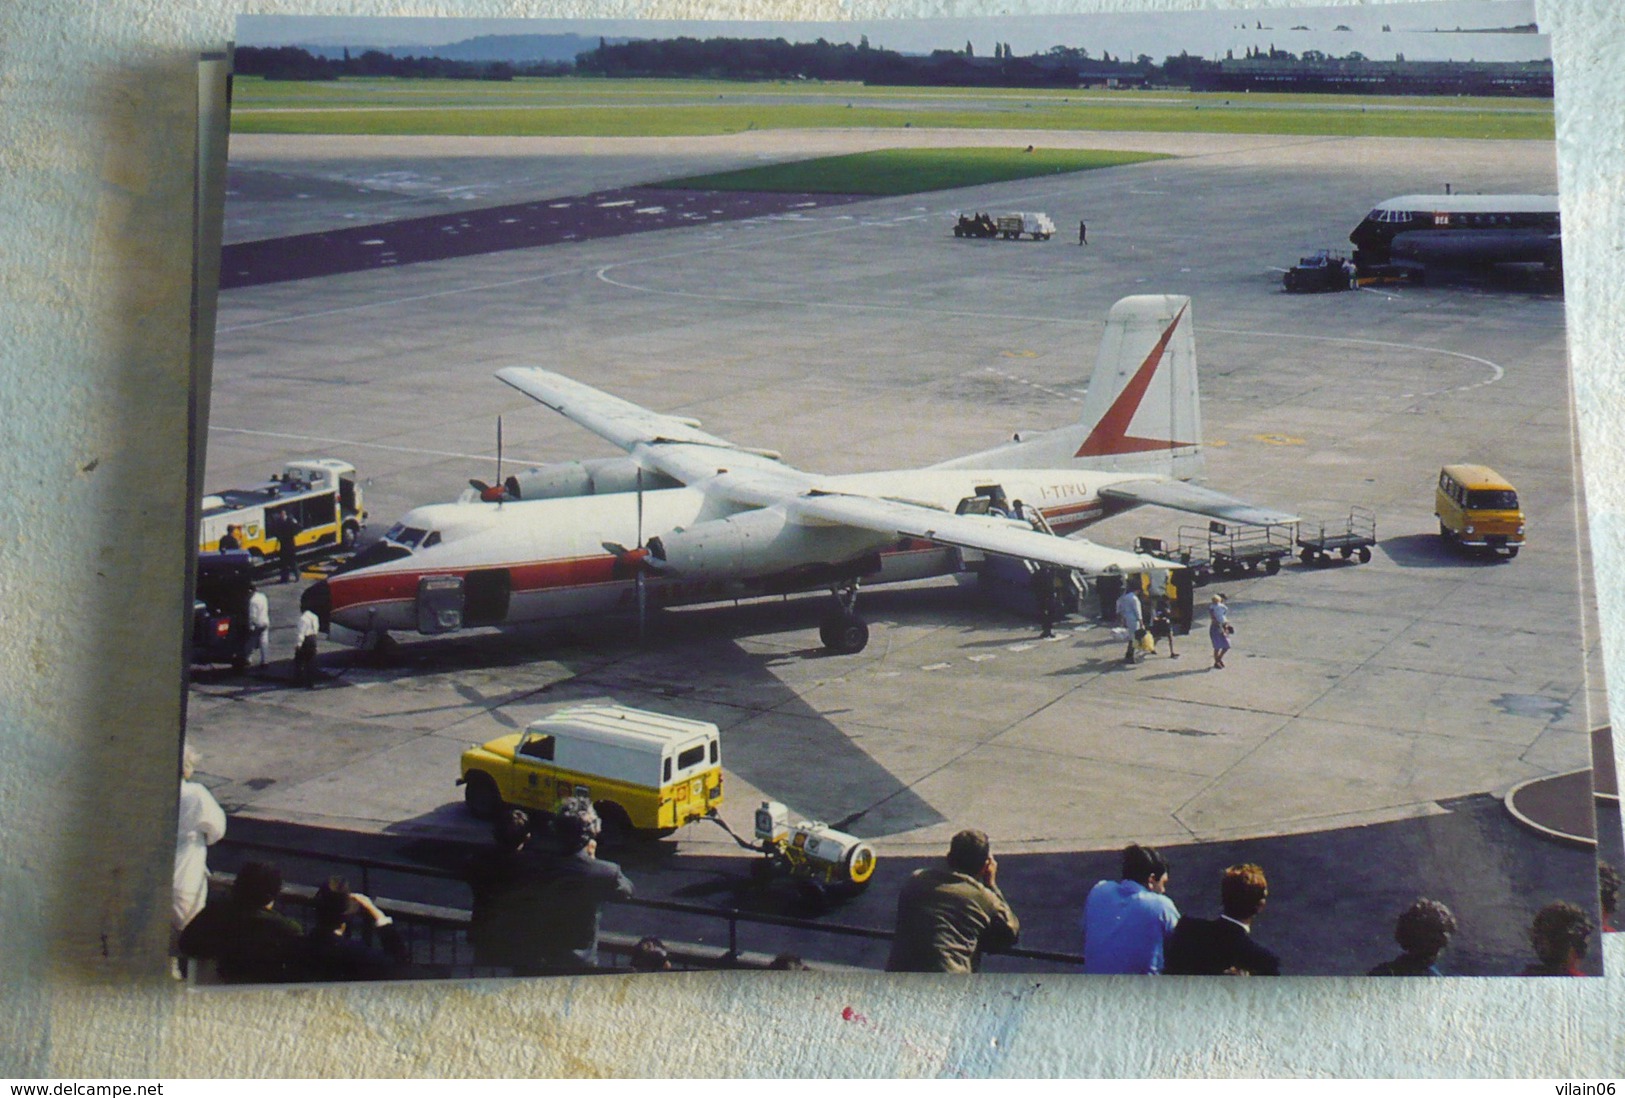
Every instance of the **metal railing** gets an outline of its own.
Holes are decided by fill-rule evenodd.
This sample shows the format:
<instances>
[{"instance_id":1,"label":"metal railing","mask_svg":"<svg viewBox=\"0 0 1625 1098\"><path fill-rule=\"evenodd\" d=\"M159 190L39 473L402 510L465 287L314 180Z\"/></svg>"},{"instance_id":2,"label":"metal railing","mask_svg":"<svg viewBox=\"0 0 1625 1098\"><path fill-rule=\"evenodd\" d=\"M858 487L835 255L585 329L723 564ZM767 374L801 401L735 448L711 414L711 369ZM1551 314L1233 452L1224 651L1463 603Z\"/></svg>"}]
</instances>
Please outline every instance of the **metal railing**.
<instances>
[{"instance_id":1,"label":"metal railing","mask_svg":"<svg viewBox=\"0 0 1625 1098\"><path fill-rule=\"evenodd\" d=\"M372 897L396 922L411 952L414 965L430 970L424 974L460 976L490 974L496 970L478 968L467 935L471 913L466 909L375 895L373 885L375 874L460 882L464 876L452 870L392 860L315 852L283 844L227 838L221 846L325 864L355 871L352 880L360 879L356 890ZM672 900L632 898L614 906L649 912L671 914L722 924L726 934L725 948L661 938L673 967L696 969L742 968L767 969L781 950L743 948L741 929L772 927L831 937L861 940L889 946L894 934L891 930ZM1072 953L1016 947L988 956L1032 961L1082 970L1083 957ZM600 952L628 960L644 935L604 930L599 936ZM302 912L309 907L315 888L290 884L283 889L284 902ZM879 967L818 960L817 967L826 970L864 970ZM210 873L215 882L223 885L234 878L229 873Z\"/></svg>"}]
</instances>

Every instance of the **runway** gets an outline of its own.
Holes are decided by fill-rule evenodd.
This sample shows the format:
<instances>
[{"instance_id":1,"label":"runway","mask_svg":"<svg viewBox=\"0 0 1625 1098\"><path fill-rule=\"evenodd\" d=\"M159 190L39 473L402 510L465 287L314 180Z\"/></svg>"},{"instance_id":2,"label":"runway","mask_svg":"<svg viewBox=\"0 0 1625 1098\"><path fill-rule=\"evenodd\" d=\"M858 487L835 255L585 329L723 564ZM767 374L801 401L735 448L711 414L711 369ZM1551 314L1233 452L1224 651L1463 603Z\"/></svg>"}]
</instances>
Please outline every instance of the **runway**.
<instances>
[{"instance_id":1,"label":"runway","mask_svg":"<svg viewBox=\"0 0 1625 1098\"><path fill-rule=\"evenodd\" d=\"M501 366L544 365L747 446L772 447L798 468L835 473L929 464L1074 417L1108 307L1131 292L1192 295L1211 487L1335 525L1356 505L1377 512L1379 542L1372 562L1222 582L1239 628L1229 669L1211 672L1203 634L1181 639L1181 656L1124 668L1109 629L1088 615L1041 642L1022 598L950 579L864 593L872 644L859 656L827 657L817 648L817 597L664 613L646 647L628 620L403 641L399 664L369 668L324 645L329 681L316 691L204 672L191 692L189 724L208 782L230 810L261 819L383 835L479 839L452 786L460 750L573 702L604 699L716 721L723 728L728 822L743 833L764 796L867 837L888 858L933 856L960 827L983 827L1001 852L1050 856L1112 849L1130 840L1168 845L1254 840L1446 817L1461 803L1589 764L1589 727L1605 719L1594 632L1584 626L1561 297L1460 284L1318 296L1281 294L1278 270L1318 247L1336 247L1376 201L1451 183L1457 191L1553 191L1553 149L1540 143L1069 134L1068 143L1191 153L1180 159L999 185L814 208L231 289L222 293L206 486L254 481L294 456L339 456L361 467L375 534L415 503L447 499L494 470L495 416L503 415L506 454L536 461L608 455L605 445L492 379ZM1531 546L1508 564L1453 557L1438 546L1431 491L1441 463L1485 460L1518 484L1531 527ZM571 164L535 186L536 203L760 160L762 135L697 142L705 154L623 141L601 162L580 142L531 142L536 165ZM954 240L951 210L1045 210L1062 231L1046 243ZM1449 860L1522 919L1519 864L1489 838L1483 846L1404 856ZM1091 540L1126 547L1137 534L1176 539L1191 517L1146 508L1089 529ZM418 169L452 188L476 183L489 160L425 141ZM338 195L304 203L288 234L365 219L366 205ZM252 163L293 180L311 148L259 138ZM734 857L720 830L691 828L676 837L677 857ZM297 591L273 586L273 645L288 656ZM288 195L227 211L240 240ZM817 155L878 136L804 138ZM410 143L391 138L391 166L411 160ZM1088 247L1065 238L1079 218L1089 222Z\"/></svg>"}]
</instances>

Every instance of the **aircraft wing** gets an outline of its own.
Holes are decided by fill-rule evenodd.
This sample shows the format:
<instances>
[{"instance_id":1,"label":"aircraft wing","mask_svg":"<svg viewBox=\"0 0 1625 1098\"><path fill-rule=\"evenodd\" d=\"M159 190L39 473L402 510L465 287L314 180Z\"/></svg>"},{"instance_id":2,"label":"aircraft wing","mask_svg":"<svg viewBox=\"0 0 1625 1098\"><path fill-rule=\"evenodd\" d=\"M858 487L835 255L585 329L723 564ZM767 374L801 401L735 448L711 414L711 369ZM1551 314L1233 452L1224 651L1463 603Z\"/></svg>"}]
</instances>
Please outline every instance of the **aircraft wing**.
<instances>
[{"instance_id":1,"label":"aircraft wing","mask_svg":"<svg viewBox=\"0 0 1625 1098\"><path fill-rule=\"evenodd\" d=\"M1009 520L973 515L958 515L915 504L869 496L811 492L786 503L787 511L798 520L833 523L960 548L969 548L1076 570L1089 575L1120 572L1128 573L1180 567L1160 559L1105 547L1086 540L1041 533Z\"/></svg>"},{"instance_id":2,"label":"aircraft wing","mask_svg":"<svg viewBox=\"0 0 1625 1098\"><path fill-rule=\"evenodd\" d=\"M1103 497L1141 504L1150 504L1201 515L1231 523L1258 525L1289 524L1299 522L1299 516L1256 506L1212 490L1184 482L1158 478L1123 482L1103 487L1100 493Z\"/></svg>"},{"instance_id":3,"label":"aircraft wing","mask_svg":"<svg viewBox=\"0 0 1625 1098\"><path fill-rule=\"evenodd\" d=\"M552 372L532 367L509 367L498 371L497 378L632 454L640 463L689 485L704 482L707 489L746 507L782 506L793 521L808 525L843 525L890 537L917 538L948 546L975 549L1096 574L1177 567L1155 558L1107 548L1084 540L1061 538L988 516L960 515L905 501L819 490L816 478L782 464L775 453L738 446L704 432L691 420L657 413Z\"/></svg>"},{"instance_id":4,"label":"aircraft wing","mask_svg":"<svg viewBox=\"0 0 1625 1098\"><path fill-rule=\"evenodd\" d=\"M768 473L768 480L779 483L788 475L793 482L809 479L781 464L781 456L775 451L743 447L700 430L697 421L652 411L551 371L530 367L510 367L498 370L495 377L602 438L628 451L643 467L660 472L688 485L728 470L738 473L753 471ZM762 502L743 497L740 502Z\"/></svg>"}]
</instances>

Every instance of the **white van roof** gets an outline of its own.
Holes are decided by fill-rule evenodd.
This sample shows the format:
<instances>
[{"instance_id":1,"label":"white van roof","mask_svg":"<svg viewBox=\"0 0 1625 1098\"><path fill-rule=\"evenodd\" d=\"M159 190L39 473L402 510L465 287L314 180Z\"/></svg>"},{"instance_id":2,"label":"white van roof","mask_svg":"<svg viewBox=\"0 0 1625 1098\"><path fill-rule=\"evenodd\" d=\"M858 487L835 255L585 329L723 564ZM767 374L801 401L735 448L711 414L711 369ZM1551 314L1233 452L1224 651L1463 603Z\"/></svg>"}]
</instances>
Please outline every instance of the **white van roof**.
<instances>
[{"instance_id":1,"label":"white van roof","mask_svg":"<svg viewBox=\"0 0 1625 1098\"><path fill-rule=\"evenodd\" d=\"M663 754L667 748L690 742L697 736L717 736L719 731L715 723L693 720L619 705L584 705L567 708L530 724L527 731L545 734L562 734L591 742L622 745L653 754Z\"/></svg>"}]
</instances>

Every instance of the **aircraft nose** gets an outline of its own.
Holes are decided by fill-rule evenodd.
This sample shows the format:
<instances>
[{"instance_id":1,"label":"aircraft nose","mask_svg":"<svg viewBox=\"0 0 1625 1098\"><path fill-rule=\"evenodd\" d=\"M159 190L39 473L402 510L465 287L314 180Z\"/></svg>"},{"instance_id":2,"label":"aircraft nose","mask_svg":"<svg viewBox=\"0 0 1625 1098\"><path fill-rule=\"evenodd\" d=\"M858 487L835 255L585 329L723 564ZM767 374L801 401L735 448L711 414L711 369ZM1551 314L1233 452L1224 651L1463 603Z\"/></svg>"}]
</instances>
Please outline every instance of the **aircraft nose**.
<instances>
[{"instance_id":1,"label":"aircraft nose","mask_svg":"<svg viewBox=\"0 0 1625 1098\"><path fill-rule=\"evenodd\" d=\"M329 626L332 601L330 589L327 580L321 580L312 584L302 592L300 600L301 612L308 611L315 613L320 622L321 629L325 632Z\"/></svg>"}]
</instances>

